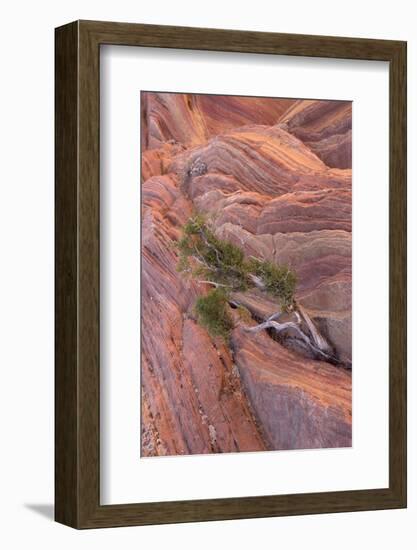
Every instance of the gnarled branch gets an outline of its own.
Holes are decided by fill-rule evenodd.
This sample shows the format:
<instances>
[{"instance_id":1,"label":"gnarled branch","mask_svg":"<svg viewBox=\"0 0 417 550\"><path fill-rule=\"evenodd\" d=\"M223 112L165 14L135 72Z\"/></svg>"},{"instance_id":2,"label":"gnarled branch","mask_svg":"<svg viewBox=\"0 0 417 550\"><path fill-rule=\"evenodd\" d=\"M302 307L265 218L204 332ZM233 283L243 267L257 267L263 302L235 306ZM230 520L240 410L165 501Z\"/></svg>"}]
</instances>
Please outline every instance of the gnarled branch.
<instances>
[{"instance_id":1,"label":"gnarled branch","mask_svg":"<svg viewBox=\"0 0 417 550\"><path fill-rule=\"evenodd\" d=\"M220 287L229 288L229 285L227 285L219 283L213 281L205 280L199 280L196 282L203 284L208 284L212 285L217 288Z\"/></svg>"},{"instance_id":2,"label":"gnarled branch","mask_svg":"<svg viewBox=\"0 0 417 550\"><path fill-rule=\"evenodd\" d=\"M280 323L275 321L270 318L266 321L256 326L252 327L247 327L244 329L248 332L257 333L265 329L272 328L278 333L291 328L295 330L297 334L306 345L316 354L326 360L334 361L334 357L323 351L314 344L310 339L300 328L296 323L291 321ZM273 314L275 315L271 317L276 317L277 314Z\"/></svg>"}]
</instances>

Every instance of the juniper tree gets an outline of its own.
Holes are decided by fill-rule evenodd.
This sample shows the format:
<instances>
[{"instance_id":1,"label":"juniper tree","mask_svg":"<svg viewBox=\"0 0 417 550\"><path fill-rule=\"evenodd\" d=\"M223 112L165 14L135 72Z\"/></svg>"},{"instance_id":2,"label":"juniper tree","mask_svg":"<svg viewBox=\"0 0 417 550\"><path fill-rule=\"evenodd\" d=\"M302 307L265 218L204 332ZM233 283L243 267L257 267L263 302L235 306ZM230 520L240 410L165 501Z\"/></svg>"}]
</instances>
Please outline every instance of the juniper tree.
<instances>
[{"instance_id":1,"label":"juniper tree","mask_svg":"<svg viewBox=\"0 0 417 550\"><path fill-rule=\"evenodd\" d=\"M177 269L201 283L208 284L215 288L197 299L195 309L198 322L208 330L212 337L221 337L227 341L234 326L228 305L232 304L240 309L242 305L236 302L236 292L243 293L255 288L271 297L277 304L277 312L256 326L249 326L245 329L249 332L257 332L264 329L270 329L279 334L289 329L295 333L300 346L303 346L319 359L335 361L329 345L319 332L306 312L296 301L294 295L297 281L296 274L287 265L278 265L270 261L252 256L246 258L243 249L228 241L217 237L209 221L199 213L189 219L183 228L181 237L178 243L179 257ZM278 322L283 314L291 312L293 318L284 322Z\"/></svg>"}]
</instances>

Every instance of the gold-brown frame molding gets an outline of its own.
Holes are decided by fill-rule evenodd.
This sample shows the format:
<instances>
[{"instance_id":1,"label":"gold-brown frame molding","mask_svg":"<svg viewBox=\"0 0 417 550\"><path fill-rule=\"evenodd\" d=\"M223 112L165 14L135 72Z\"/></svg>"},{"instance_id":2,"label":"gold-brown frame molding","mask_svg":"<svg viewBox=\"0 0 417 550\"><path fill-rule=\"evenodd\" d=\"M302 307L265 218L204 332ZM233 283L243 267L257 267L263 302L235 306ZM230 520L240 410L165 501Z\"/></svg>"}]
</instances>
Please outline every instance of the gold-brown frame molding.
<instances>
[{"instance_id":1,"label":"gold-brown frame molding","mask_svg":"<svg viewBox=\"0 0 417 550\"><path fill-rule=\"evenodd\" d=\"M56 181L56 223L55 441L55 521L77 528L90 528L263 517L398 508L406 508L406 42L394 41L164 26L88 21L77 21L56 29L55 39ZM314 57L389 61L390 108L389 153L389 429L389 488L316 493L116 505L100 505L100 479L99 308L99 68L100 46L105 44Z\"/></svg>"}]
</instances>

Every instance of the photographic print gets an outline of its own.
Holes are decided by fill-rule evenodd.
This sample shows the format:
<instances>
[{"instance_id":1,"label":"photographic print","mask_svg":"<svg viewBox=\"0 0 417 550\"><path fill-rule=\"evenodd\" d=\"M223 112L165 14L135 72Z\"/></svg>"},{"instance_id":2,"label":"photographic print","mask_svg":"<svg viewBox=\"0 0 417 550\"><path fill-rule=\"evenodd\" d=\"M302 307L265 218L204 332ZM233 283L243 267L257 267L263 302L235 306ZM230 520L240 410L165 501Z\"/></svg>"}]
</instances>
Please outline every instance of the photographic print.
<instances>
[{"instance_id":1,"label":"photographic print","mask_svg":"<svg viewBox=\"0 0 417 550\"><path fill-rule=\"evenodd\" d=\"M351 447L352 441L352 105L351 101L250 97L144 91L140 93L141 109L141 457Z\"/></svg>"}]
</instances>

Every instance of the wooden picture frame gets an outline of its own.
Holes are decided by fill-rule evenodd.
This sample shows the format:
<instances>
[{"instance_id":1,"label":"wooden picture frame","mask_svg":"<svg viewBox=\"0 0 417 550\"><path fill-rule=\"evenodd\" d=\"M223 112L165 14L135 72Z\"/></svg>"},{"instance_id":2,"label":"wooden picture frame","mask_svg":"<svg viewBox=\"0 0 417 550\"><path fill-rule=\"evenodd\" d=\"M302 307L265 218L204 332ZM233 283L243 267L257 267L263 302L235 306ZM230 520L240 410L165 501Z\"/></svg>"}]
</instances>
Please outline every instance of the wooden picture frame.
<instances>
[{"instance_id":1,"label":"wooden picture frame","mask_svg":"<svg viewBox=\"0 0 417 550\"><path fill-rule=\"evenodd\" d=\"M75 528L93 528L310 514L406 507L406 170L406 42L333 37L85 21L77 21L56 29L56 104L56 274L55 467L55 517L57 521ZM100 46L105 44L331 58L384 61L389 62L390 101L389 233L389 488L380 489L216 499L116 505L100 505L100 485L99 448L100 444L99 265L99 66Z\"/></svg>"}]
</instances>

